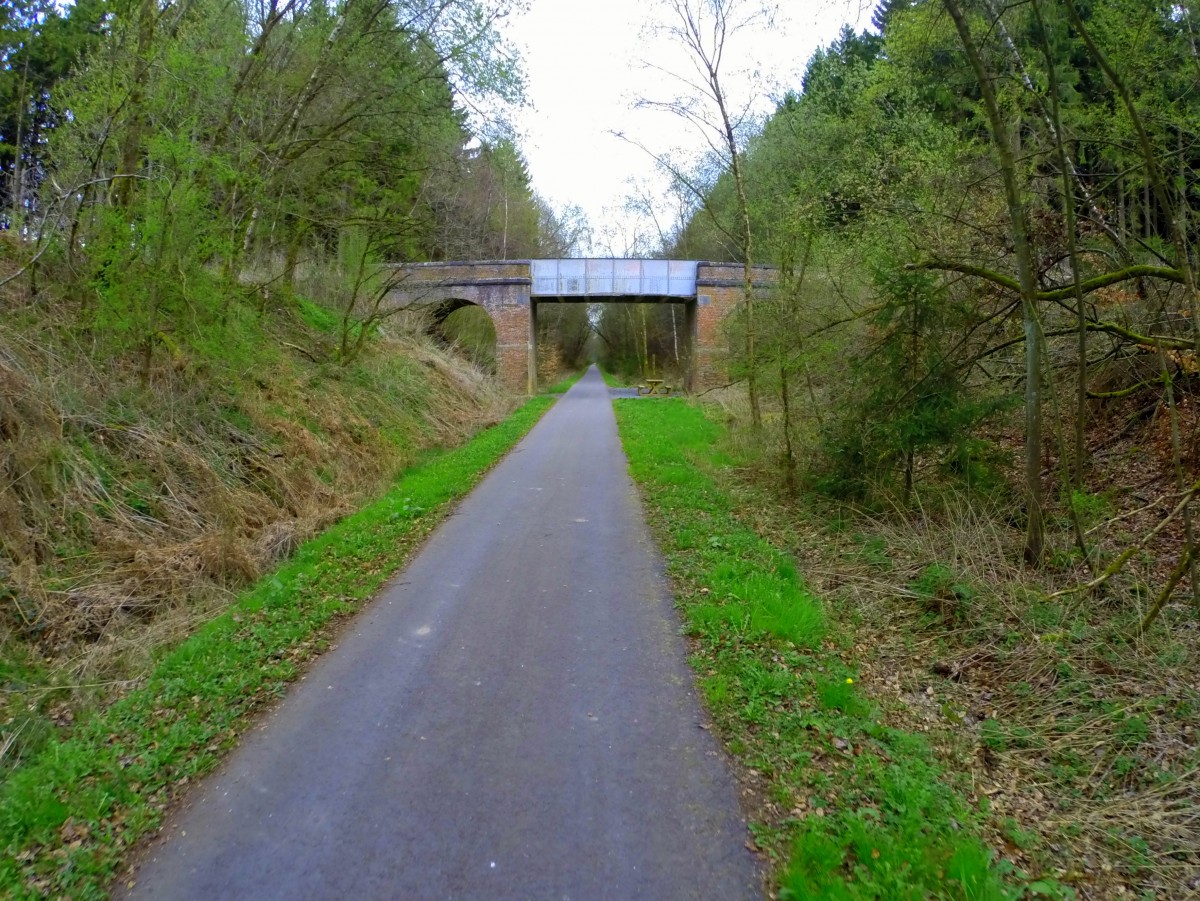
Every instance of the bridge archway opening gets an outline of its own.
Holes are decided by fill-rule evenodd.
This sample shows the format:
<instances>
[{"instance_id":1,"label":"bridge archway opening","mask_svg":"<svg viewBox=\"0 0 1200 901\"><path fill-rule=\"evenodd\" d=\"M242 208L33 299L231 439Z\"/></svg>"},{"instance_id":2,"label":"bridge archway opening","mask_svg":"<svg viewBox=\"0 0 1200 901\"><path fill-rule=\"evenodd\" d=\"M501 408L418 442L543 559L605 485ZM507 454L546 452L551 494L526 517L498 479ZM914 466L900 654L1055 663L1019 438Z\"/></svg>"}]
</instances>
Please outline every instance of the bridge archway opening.
<instances>
[{"instance_id":1,"label":"bridge archway opening","mask_svg":"<svg viewBox=\"0 0 1200 901\"><path fill-rule=\"evenodd\" d=\"M588 313L591 335L589 350L591 358L609 371L628 381L639 381L649 378L662 378L674 385L690 387L694 358L696 304L682 299L665 297L650 299L626 299L589 303Z\"/></svg>"},{"instance_id":2,"label":"bridge archway opening","mask_svg":"<svg viewBox=\"0 0 1200 901\"><path fill-rule=\"evenodd\" d=\"M535 334L534 355L538 384L544 386L558 382L564 373L577 371L585 365L596 360L589 304L565 303L551 300L531 303L531 318Z\"/></svg>"},{"instance_id":3,"label":"bridge archway opening","mask_svg":"<svg viewBox=\"0 0 1200 901\"><path fill-rule=\"evenodd\" d=\"M449 298L432 305L429 310L428 330L434 337L484 370L494 374L497 368L497 334L492 315L482 306L462 298Z\"/></svg>"}]
</instances>

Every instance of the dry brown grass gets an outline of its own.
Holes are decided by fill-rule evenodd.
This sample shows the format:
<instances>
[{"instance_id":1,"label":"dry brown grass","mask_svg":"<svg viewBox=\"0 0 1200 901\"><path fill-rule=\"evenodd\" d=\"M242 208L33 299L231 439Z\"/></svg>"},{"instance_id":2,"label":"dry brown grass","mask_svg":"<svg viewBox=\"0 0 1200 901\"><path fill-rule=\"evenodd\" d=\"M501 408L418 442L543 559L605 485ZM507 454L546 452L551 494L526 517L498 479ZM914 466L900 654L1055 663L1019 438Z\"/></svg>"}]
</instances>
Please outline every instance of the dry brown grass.
<instances>
[{"instance_id":1,"label":"dry brown grass","mask_svg":"<svg viewBox=\"0 0 1200 901\"><path fill-rule=\"evenodd\" d=\"M157 649L182 637L313 536L378 492L425 448L458 444L480 428L503 419L513 404L489 377L420 334L394 326L351 368L317 364L304 353L283 354L232 382L168 361L145 387L122 361L98 359L40 312L24 306L14 318L0 317L0 606L0 712L5 756L11 761L56 726L69 725L75 708L102 701L144 673Z\"/></svg>"},{"instance_id":2,"label":"dry brown grass","mask_svg":"<svg viewBox=\"0 0 1200 901\"><path fill-rule=\"evenodd\" d=\"M1196 704L1200 655L1165 629L1141 645L1121 640L1140 607L1129 595L1089 600L1074 607L1045 603L1045 594L1063 583L1062 573L1032 572L1018 565L1021 534L994 516L978 516L963 497L910 526L911 517L870 518L859 522L884 543L894 564L888 579L910 587L929 563L942 562L975 593L950 611L931 611L928 600L909 592L892 597L861 589L859 582L880 577L851 568L839 593L869 622L891 625L874 637L895 651L895 665L902 671L897 701L925 691L936 703L930 728L944 732L943 747L990 801L995 839L1017 863L1078 884L1084 897L1107 897L1138 889L1183 898L1200 862L1200 833L1194 829L1200 791L1196 778L1196 736L1188 724ZM1017 838L1023 833L1041 836L1030 848Z\"/></svg>"}]
</instances>

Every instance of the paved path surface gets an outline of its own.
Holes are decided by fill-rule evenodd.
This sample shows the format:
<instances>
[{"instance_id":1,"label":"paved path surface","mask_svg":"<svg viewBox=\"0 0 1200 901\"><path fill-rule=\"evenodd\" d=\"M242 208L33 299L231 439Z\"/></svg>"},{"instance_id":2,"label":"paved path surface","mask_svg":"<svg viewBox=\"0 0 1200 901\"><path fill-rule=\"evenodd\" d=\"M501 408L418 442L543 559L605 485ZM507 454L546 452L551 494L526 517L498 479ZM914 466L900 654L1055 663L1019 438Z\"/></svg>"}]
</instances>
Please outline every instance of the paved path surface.
<instances>
[{"instance_id":1,"label":"paved path surface","mask_svg":"<svg viewBox=\"0 0 1200 901\"><path fill-rule=\"evenodd\" d=\"M216 773L197 787L191 803L169 821L165 840L148 850L129 897L140 899L566 899L735 899L761 897L758 873L738 814L733 780L703 721L661 571L629 478L606 388L594 368L560 401L507 459L471 494L394 583L356 619L342 639Z\"/></svg>"}]
</instances>

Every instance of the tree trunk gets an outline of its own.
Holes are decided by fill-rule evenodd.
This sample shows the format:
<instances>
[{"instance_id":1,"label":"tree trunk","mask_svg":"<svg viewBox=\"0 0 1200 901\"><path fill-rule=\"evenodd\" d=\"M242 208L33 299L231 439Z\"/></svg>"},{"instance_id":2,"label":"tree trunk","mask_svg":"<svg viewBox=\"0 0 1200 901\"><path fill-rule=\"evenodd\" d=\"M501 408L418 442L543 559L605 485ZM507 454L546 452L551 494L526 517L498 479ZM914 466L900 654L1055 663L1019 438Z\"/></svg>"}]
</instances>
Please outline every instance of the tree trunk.
<instances>
[{"instance_id":1,"label":"tree trunk","mask_svg":"<svg viewBox=\"0 0 1200 901\"><path fill-rule=\"evenodd\" d=\"M782 417L782 423L785 452L785 488L789 496L794 496L797 490L796 477L796 463L791 434L791 418L790 389L788 373L786 362L781 358L779 366L781 389Z\"/></svg>"},{"instance_id":2,"label":"tree trunk","mask_svg":"<svg viewBox=\"0 0 1200 901\"><path fill-rule=\"evenodd\" d=\"M136 57L133 80L128 99L128 123L123 134L120 147L120 159L111 190L110 199L114 206L125 208L131 201L134 182L131 176L136 172L142 151L142 137L146 126L145 91L149 79L150 57L155 36L158 8L156 0L142 0L139 10L137 39L135 53Z\"/></svg>"},{"instance_id":3,"label":"tree trunk","mask_svg":"<svg viewBox=\"0 0 1200 901\"><path fill-rule=\"evenodd\" d=\"M966 55L978 81L1000 166L1016 259L1025 333L1025 450L1024 485L1027 510L1027 525L1024 555L1029 565L1040 565L1044 554L1044 522L1041 477L1041 364L1043 337L1037 310L1037 286L1025 209L1016 170L1015 129L1010 129L994 90L993 76L986 67L958 0L943 0L943 5L954 22Z\"/></svg>"},{"instance_id":4,"label":"tree trunk","mask_svg":"<svg viewBox=\"0 0 1200 901\"><path fill-rule=\"evenodd\" d=\"M1086 431L1088 407L1087 382L1087 324L1077 242L1077 219L1075 202L1077 179L1067 151L1062 125L1057 74L1041 11L1040 0L1033 0L1033 10L1038 29L1038 35L1046 62L1050 103L1051 129L1062 182L1063 206L1069 260L1076 307L1077 340L1076 399L1074 423L1074 457L1070 471L1070 483L1073 490L1080 493L1083 489L1086 458ZM1090 559L1076 505L1071 503L1071 512L1076 540L1080 550L1090 567Z\"/></svg>"}]
</instances>

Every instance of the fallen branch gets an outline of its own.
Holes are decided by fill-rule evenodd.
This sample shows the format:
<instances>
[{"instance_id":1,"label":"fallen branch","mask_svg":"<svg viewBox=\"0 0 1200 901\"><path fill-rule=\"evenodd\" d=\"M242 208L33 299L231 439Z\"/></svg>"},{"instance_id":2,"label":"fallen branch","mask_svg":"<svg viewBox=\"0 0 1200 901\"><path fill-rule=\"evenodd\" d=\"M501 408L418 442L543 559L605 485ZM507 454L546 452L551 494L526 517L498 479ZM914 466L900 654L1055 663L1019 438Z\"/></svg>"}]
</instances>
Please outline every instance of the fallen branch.
<instances>
[{"instance_id":1,"label":"fallen branch","mask_svg":"<svg viewBox=\"0 0 1200 901\"><path fill-rule=\"evenodd\" d=\"M1150 265L1134 265L1123 269L1107 273L1081 281L1080 286L1082 293L1086 294L1117 283L1137 278L1156 278L1182 284L1183 276L1177 269ZM1038 293L1039 298L1052 301L1072 298L1076 295L1074 285L1044 290Z\"/></svg>"},{"instance_id":2,"label":"fallen branch","mask_svg":"<svg viewBox=\"0 0 1200 901\"><path fill-rule=\"evenodd\" d=\"M293 350L299 353L314 363L318 365L326 361L318 357L310 351L298 345L288 342L280 342L282 346Z\"/></svg>"},{"instance_id":3,"label":"fallen branch","mask_svg":"<svg viewBox=\"0 0 1200 901\"><path fill-rule=\"evenodd\" d=\"M1160 335L1141 335L1112 322L1102 321L1100 322L1088 322L1085 327L1087 331L1101 332L1125 339L1129 343L1149 349L1161 346L1170 350L1192 350L1192 340ZM970 365L1013 346L1021 344L1026 340L1024 335L1020 335L980 352L967 363ZM1061 337L1075 334L1076 328L1047 331L1044 337Z\"/></svg>"},{"instance_id":4,"label":"fallen branch","mask_svg":"<svg viewBox=\"0 0 1200 901\"><path fill-rule=\"evenodd\" d=\"M1135 628L1133 634L1135 638L1141 638L1152 625L1159 615L1184 575L1188 572L1195 557L1196 549L1194 545L1189 544L1180 558L1172 572L1167 582L1151 607Z\"/></svg>"},{"instance_id":5,"label":"fallen branch","mask_svg":"<svg viewBox=\"0 0 1200 901\"><path fill-rule=\"evenodd\" d=\"M1085 536L1090 536L1095 533L1105 529L1125 519L1127 519L1149 510L1156 508L1170 497L1170 495L1162 495L1150 503L1136 509L1122 513L1105 521L1093 527L1085 532Z\"/></svg>"},{"instance_id":6,"label":"fallen branch","mask_svg":"<svg viewBox=\"0 0 1200 901\"><path fill-rule=\"evenodd\" d=\"M1183 511L1200 489L1200 480L1186 491L1179 502L1164 519L1138 541L1124 551L1097 577L1086 583L1049 594L1047 599L1054 599L1078 593L1089 592L1101 586L1117 574L1132 557L1162 532L1166 525Z\"/></svg>"},{"instance_id":7,"label":"fallen branch","mask_svg":"<svg viewBox=\"0 0 1200 901\"><path fill-rule=\"evenodd\" d=\"M1162 377L1141 382L1130 387L1113 391L1103 392L1099 392L1087 391L1087 397L1091 399L1117 399L1131 396L1153 385L1159 384L1163 384L1165 380Z\"/></svg>"},{"instance_id":8,"label":"fallen branch","mask_svg":"<svg viewBox=\"0 0 1200 901\"><path fill-rule=\"evenodd\" d=\"M744 379L740 379L721 385L717 385L704 390L692 396L697 397L701 397L713 391L721 390L733 387L740 384L746 380Z\"/></svg>"}]
</instances>

